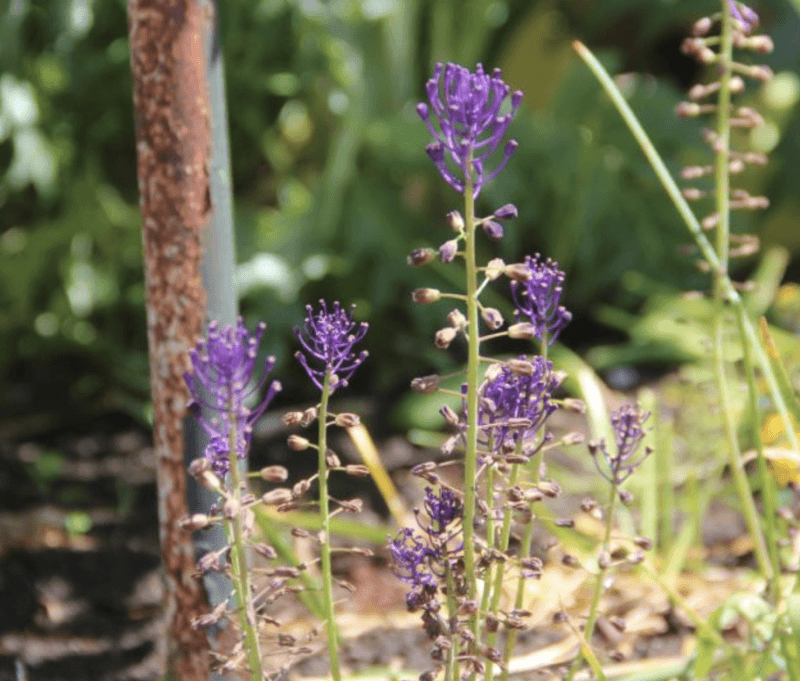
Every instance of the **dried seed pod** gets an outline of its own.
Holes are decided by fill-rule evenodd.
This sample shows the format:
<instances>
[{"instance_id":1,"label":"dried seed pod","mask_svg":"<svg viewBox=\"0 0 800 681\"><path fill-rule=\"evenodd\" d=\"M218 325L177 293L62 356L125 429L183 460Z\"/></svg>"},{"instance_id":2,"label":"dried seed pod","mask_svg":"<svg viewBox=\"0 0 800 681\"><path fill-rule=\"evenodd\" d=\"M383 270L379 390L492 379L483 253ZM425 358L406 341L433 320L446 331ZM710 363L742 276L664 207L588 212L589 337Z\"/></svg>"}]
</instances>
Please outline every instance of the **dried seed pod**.
<instances>
[{"instance_id":1,"label":"dried seed pod","mask_svg":"<svg viewBox=\"0 0 800 681\"><path fill-rule=\"evenodd\" d=\"M278 505L290 502L292 499L292 491L287 488L276 488L264 494L261 499L265 505Z\"/></svg>"},{"instance_id":2,"label":"dried seed pod","mask_svg":"<svg viewBox=\"0 0 800 681\"><path fill-rule=\"evenodd\" d=\"M419 288L412 291L412 300L414 303L424 305L434 303L441 299L441 293L439 290L431 288Z\"/></svg>"},{"instance_id":3,"label":"dried seed pod","mask_svg":"<svg viewBox=\"0 0 800 681\"><path fill-rule=\"evenodd\" d=\"M288 477L288 470L284 467L275 465L273 466L268 466L261 469L260 474L261 478L266 481L275 483L287 481Z\"/></svg>"},{"instance_id":4,"label":"dried seed pod","mask_svg":"<svg viewBox=\"0 0 800 681\"><path fill-rule=\"evenodd\" d=\"M342 414L337 414L334 420L335 425L346 428L354 427L360 425L361 421L359 416L353 413L340 413Z\"/></svg>"},{"instance_id":5,"label":"dried seed pod","mask_svg":"<svg viewBox=\"0 0 800 681\"><path fill-rule=\"evenodd\" d=\"M288 437L287 442L288 447L294 451L302 451L309 448L311 445L310 441L306 438L296 434L293 434Z\"/></svg>"}]
</instances>

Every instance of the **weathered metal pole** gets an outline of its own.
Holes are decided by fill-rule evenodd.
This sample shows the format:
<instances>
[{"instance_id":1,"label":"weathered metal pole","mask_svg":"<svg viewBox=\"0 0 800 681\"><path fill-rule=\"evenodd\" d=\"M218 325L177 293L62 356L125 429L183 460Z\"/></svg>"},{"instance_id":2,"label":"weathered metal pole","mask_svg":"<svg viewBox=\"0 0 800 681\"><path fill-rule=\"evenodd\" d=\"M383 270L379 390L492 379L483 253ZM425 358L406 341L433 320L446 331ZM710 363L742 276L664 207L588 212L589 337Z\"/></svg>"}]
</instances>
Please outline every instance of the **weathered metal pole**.
<instances>
[{"instance_id":1,"label":"weathered metal pole","mask_svg":"<svg viewBox=\"0 0 800 681\"><path fill-rule=\"evenodd\" d=\"M194 345L204 320L205 294L200 279L201 233L211 207L207 162L210 144L203 16L200 0L128 0L128 8L140 199L142 212L149 354L154 417L154 444L156 458L161 549L166 578L166 612L168 631L167 666L173 677L182 681L207 681L209 670L209 649L205 633L190 626L193 618L207 610L200 581L194 578L195 561L190 532L178 527L178 520L187 513L182 424L188 395L182 377L188 366L187 351Z\"/></svg>"}]
</instances>

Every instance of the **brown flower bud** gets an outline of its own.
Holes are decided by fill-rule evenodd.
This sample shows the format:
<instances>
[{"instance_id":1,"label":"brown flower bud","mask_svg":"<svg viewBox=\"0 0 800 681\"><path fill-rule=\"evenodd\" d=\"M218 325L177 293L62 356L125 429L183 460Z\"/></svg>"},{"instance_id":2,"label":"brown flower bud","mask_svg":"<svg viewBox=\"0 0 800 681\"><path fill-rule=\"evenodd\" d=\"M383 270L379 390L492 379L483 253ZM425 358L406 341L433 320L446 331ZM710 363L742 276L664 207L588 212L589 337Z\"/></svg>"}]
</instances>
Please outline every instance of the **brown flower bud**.
<instances>
[{"instance_id":1,"label":"brown flower bud","mask_svg":"<svg viewBox=\"0 0 800 681\"><path fill-rule=\"evenodd\" d=\"M303 428L307 427L317 419L318 415L318 407L310 407L303 411L300 424Z\"/></svg>"},{"instance_id":2,"label":"brown flower bud","mask_svg":"<svg viewBox=\"0 0 800 681\"><path fill-rule=\"evenodd\" d=\"M452 211L447 214L447 220L449 225L454 232L459 233L463 232L465 227L465 223L463 218L459 211Z\"/></svg>"},{"instance_id":3,"label":"brown flower bud","mask_svg":"<svg viewBox=\"0 0 800 681\"><path fill-rule=\"evenodd\" d=\"M288 473L287 469L281 466L268 466L261 469L260 474L262 479L268 482L282 482L286 481L288 477Z\"/></svg>"},{"instance_id":4,"label":"brown flower bud","mask_svg":"<svg viewBox=\"0 0 800 681\"><path fill-rule=\"evenodd\" d=\"M368 467L364 465L358 464L349 464L344 467L344 472L355 477L370 477L370 471Z\"/></svg>"},{"instance_id":5,"label":"brown flower bud","mask_svg":"<svg viewBox=\"0 0 800 681\"><path fill-rule=\"evenodd\" d=\"M435 346L440 349L444 349L448 348L457 335L458 333L457 329L450 327L445 327L445 328L438 330L435 335Z\"/></svg>"},{"instance_id":6,"label":"brown flower bud","mask_svg":"<svg viewBox=\"0 0 800 681\"><path fill-rule=\"evenodd\" d=\"M565 398L562 403L563 408L570 411L575 413L582 414L586 413L586 404L583 400L575 398Z\"/></svg>"},{"instance_id":7,"label":"brown flower bud","mask_svg":"<svg viewBox=\"0 0 800 681\"><path fill-rule=\"evenodd\" d=\"M455 411L447 405L445 405L440 408L440 412L445 419L448 424L455 427L459 426L459 418Z\"/></svg>"},{"instance_id":8,"label":"brown flower bud","mask_svg":"<svg viewBox=\"0 0 800 681\"><path fill-rule=\"evenodd\" d=\"M530 280L533 276L530 268L523 263L514 263L505 266L503 271L505 275L514 281L521 283L524 283Z\"/></svg>"},{"instance_id":9,"label":"brown flower bud","mask_svg":"<svg viewBox=\"0 0 800 681\"><path fill-rule=\"evenodd\" d=\"M303 416L303 411L291 411L286 413L282 417L282 423L286 426L293 426L301 423Z\"/></svg>"},{"instance_id":10,"label":"brown flower bud","mask_svg":"<svg viewBox=\"0 0 800 681\"><path fill-rule=\"evenodd\" d=\"M329 449L326 452L326 463L329 468L337 468L341 467L341 461L337 454L333 450Z\"/></svg>"},{"instance_id":11,"label":"brown flower bud","mask_svg":"<svg viewBox=\"0 0 800 681\"><path fill-rule=\"evenodd\" d=\"M441 293L439 290L431 288L419 288L412 291L412 301L417 304L430 304L436 302L441 299Z\"/></svg>"},{"instance_id":12,"label":"brown flower bud","mask_svg":"<svg viewBox=\"0 0 800 681\"><path fill-rule=\"evenodd\" d=\"M496 308L483 308L480 315L490 330L496 330L503 326L504 322L502 314Z\"/></svg>"},{"instance_id":13,"label":"brown flower bud","mask_svg":"<svg viewBox=\"0 0 800 681\"><path fill-rule=\"evenodd\" d=\"M342 507L344 511L352 513L360 513L363 509L363 500L356 498L352 499L339 501L340 506Z\"/></svg>"},{"instance_id":14,"label":"brown flower bud","mask_svg":"<svg viewBox=\"0 0 800 681\"><path fill-rule=\"evenodd\" d=\"M411 266L422 266L434 260L436 256L436 252L430 248L420 248L412 251L407 258L407 263Z\"/></svg>"},{"instance_id":15,"label":"brown flower bud","mask_svg":"<svg viewBox=\"0 0 800 681\"><path fill-rule=\"evenodd\" d=\"M234 498L227 498L223 505L223 515L226 519L231 520L236 517L239 513L241 509L240 503Z\"/></svg>"},{"instance_id":16,"label":"brown flower bud","mask_svg":"<svg viewBox=\"0 0 800 681\"><path fill-rule=\"evenodd\" d=\"M416 392L423 394L430 394L436 391L440 384L440 376L436 375L430 375L428 376L414 378L411 382L411 388Z\"/></svg>"},{"instance_id":17,"label":"brown flower bud","mask_svg":"<svg viewBox=\"0 0 800 681\"><path fill-rule=\"evenodd\" d=\"M346 428L354 427L360 425L360 417L353 413L341 413L337 414L334 420L335 425Z\"/></svg>"},{"instance_id":18,"label":"brown flower bud","mask_svg":"<svg viewBox=\"0 0 800 681\"><path fill-rule=\"evenodd\" d=\"M607 551L602 551L598 557L598 565L600 569L605 570L611 565L611 557Z\"/></svg>"},{"instance_id":19,"label":"brown flower bud","mask_svg":"<svg viewBox=\"0 0 800 681\"><path fill-rule=\"evenodd\" d=\"M648 550L652 548L653 543L651 539L647 537L642 536L638 536L633 539L634 544L640 548L644 550Z\"/></svg>"},{"instance_id":20,"label":"brown flower bud","mask_svg":"<svg viewBox=\"0 0 800 681\"><path fill-rule=\"evenodd\" d=\"M302 479L295 484L292 489L292 497L295 499L302 497L309 489L311 483L306 479Z\"/></svg>"},{"instance_id":21,"label":"brown flower bud","mask_svg":"<svg viewBox=\"0 0 800 681\"><path fill-rule=\"evenodd\" d=\"M302 451L309 448L311 443L307 438L301 436L296 434L291 434L287 440L287 446L294 451Z\"/></svg>"},{"instance_id":22,"label":"brown flower bud","mask_svg":"<svg viewBox=\"0 0 800 681\"><path fill-rule=\"evenodd\" d=\"M534 326L527 322L522 322L511 325L508 329L508 334L511 339L530 339L536 337L536 330Z\"/></svg>"},{"instance_id":23,"label":"brown flower bud","mask_svg":"<svg viewBox=\"0 0 800 681\"><path fill-rule=\"evenodd\" d=\"M506 265L501 258L494 258L487 263L485 270L485 274L486 278L493 281L503 274Z\"/></svg>"},{"instance_id":24,"label":"brown flower bud","mask_svg":"<svg viewBox=\"0 0 800 681\"><path fill-rule=\"evenodd\" d=\"M203 458L199 458L192 461L189 467L189 472L196 480L200 486L211 491L219 492L222 488L222 484L220 479L211 469L210 462Z\"/></svg>"},{"instance_id":25,"label":"brown flower bud","mask_svg":"<svg viewBox=\"0 0 800 681\"><path fill-rule=\"evenodd\" d=\"M447 315L447 320L450 325L454 328L459 330L463 330L467 327L468 321L462 312L458 309L452 309Z\"/></svg>"},{"instance_id":26,"label":"brown flower bud","mask_svg":"<svg viewBox=\"0 0 800 681\"><path fill-rule=\"evenodd\" d=\"M258 554L269 560L277 559L277 553L274 548L270 545L265 543L260 543L255 545L255 549Z\"/></svg>"},{"instance_id":27,"label":"brown flower bud","mask_svg":"<svg viewBox=\"0 0 800 681\"><path fill-rule=\"evenodd\" d=\"M262 502L266 505L278 505L290 502L292 499L292 491L287 488L276 488L264 494L261 498Z\"/></svg>"}]
</instances>

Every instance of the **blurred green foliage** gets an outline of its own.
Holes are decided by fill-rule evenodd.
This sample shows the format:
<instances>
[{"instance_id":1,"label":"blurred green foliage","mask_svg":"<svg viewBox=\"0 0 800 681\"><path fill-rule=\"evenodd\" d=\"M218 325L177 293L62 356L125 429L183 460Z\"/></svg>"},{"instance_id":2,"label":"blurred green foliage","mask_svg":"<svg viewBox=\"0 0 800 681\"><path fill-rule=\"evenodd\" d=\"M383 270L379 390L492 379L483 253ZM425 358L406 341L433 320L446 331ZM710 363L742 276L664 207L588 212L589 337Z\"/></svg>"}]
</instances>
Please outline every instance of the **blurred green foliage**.
<instances>
[{"instance_id":1,"label":"blurred green foliage","mask_svg":"<svg viewBox=\"0 0 800 681\"><path fill-rule=\"evenodd\" d=\"M521 147L506 171L482 193L479 211L514 201L521 211L501 245L485 249L512 261L537 250L558 259L567 273L566 301L576 320L562 339L581 350L607 338L593 312L601 303L634 314L653 296L706 285L677 247L689 241L641 153L594 81L572 54L569 41L577 36L599 52L615 72L649 74L623 77L632 105L672 169L704 157L700 124L677 120L673 112L684 88L701 75L678 51L694 19L717 6L712 0L228 0L220 5L219 41L226 63L241 299L247 318L268 321L270 351L285 359L294 348L289 329L301 321L304 304L323 296L358 305L358 316L370 320L371 370L360 373L360 388L386 397L404 390L412 374L454 366L458 358L435 350L429 341L445 314L441 307L411 309L409 291L417 286L453 287L458 273L436 264L419 271L406 266L406 254L416 246L437 246L448 238L444 214L459 206L459 197L438 178L424 151L428 135L413 111L435 60L502 66L507 81L526 92L526 104L511 128ZM146 344L134 139L124 0L8 0L0 12L0 375L10 382L1 401L10 413L83 403L139 409L147 395ZM800 86L800 23L788 0L765 0L757 6L777 48L766 60L780 77L749 97L768 120L767 134L750 140L765 150L773 149L771 165L748 176L752 189L769 193L773 206L753 225L737 214L733 227L756 231L799 252L800 123L796 116ZM304 394L301 373L288 364L278 371L290 396ZM498 288L494 304L508 311L507 292ZM28 393L24 386L39 381L55 389Z\"/></svg>"}]
</instances>

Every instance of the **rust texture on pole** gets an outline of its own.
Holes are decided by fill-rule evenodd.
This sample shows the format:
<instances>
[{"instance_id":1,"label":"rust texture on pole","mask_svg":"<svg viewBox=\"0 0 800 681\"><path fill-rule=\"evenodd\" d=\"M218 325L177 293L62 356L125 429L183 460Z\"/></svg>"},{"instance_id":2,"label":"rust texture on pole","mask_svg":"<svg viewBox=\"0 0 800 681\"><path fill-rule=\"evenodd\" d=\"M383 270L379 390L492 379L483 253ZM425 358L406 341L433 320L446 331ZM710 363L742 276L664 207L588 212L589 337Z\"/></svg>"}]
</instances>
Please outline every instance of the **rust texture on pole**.
<instances>
[{"instance_id":1,"label":"rust texture on pole","mask_svg":"<svg viewBox=\"0 0 800 681\"><path fill-rule=\"evenodd\" d=\"M188 396L182 375L188 367L187 351L194 345L204 319L205 294L200 279L201 231L211 209L207 163L210 139L203 17L200 0L128 0L128 9L140 199L142 212L150 374L154 412L154 444L156 456L161 552L167 581L166 612L168 630L168 668L175 679L206 681L209 671L209 647L204 631L193 628L190 621L208 609L200 581L193 576L196 570L191 534L177 525L187 512L182 423Z\"/></svg>"}]
</instances>

